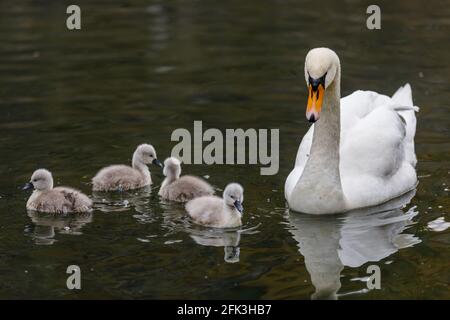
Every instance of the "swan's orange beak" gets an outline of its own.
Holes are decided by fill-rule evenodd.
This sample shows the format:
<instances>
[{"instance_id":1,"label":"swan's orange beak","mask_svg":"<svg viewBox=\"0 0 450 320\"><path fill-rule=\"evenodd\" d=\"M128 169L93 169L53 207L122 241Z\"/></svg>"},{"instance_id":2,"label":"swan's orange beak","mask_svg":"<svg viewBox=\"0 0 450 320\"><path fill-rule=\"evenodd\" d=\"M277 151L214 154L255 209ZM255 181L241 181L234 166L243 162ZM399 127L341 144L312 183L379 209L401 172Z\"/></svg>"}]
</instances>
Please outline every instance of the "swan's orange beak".
<instances>
[{"instance_id":1,"label":"swan's orange beak","mask_svg":"<svg viewBox=\"0 0 450 320\"><path fill-rule=\"evenodd\" d=\"M310 82L309 87L308 85L309 91L306 113L306 117L308 121L313 123L319 119L323 100L325 89L323 84L319 83L315 85Z\"/></svg>"}]
</instances>

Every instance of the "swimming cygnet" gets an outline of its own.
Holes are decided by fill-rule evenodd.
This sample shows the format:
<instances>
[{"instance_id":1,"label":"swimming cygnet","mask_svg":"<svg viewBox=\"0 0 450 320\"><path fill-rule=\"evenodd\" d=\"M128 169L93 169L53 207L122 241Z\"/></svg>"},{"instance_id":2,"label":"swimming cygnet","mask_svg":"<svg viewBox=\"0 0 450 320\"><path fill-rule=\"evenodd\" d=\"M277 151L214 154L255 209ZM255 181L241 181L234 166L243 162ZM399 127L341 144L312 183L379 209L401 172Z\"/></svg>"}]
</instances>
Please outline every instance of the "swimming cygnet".
<instances>
[{"instance_id":1,"label":"swimming cygnet","mask_svg":"<svg viewBox=\"0 0 450 320\"><path fill-rule=\"evenodd\" d=\"M164 160L164 166L163 173L166 177L161 186L159 193L162 199L180 202L185 202L198 197L211 195L215 194L212 186L202 179L194 176L186 175L180 177L181 171L181 163L177 158L171 157Z\"/></svg>"},{"instance_id":2,"label":"swimming cygnet","mask_svg":"<svg viewBox=\"0 0 450 320\"><path fill-rule=\"evenodd\" d=\"M155 150L153 146L148 144L142 144L138 146L133 155L132 162L132 167L124 165L112 165L101 169L92 180L93 186L93 191L125 191L140 188L152 184L150 172L147 165L152 163L160 167L163 167L162 163L157 159Z\"/></svg>"},{"instance_id":3,"label":"swimming cygnet","mask_svg":"<svg viewBox=\"0 0 450 320\"><path fill-rule=\"evenodd\" d=\"M79 191L68 187L59 187L53 188L53 180L52 175L47 169L38 169L32 174L31 181L26 184L22 190L35 189L27 202L26 207L29 210L51 213L87 212L91 210L92 206L92 200Z\"/></svg>"},{"instance_id":4,"label":"swimming cygnet","mask_svg":"<svg viewBox=\"0 0 450 320\"><path fill-rule=\"evenodd\" d=\"M223 198L212 196L206 196L193 199L186 204L186 210L195 223L210 227L223 228L234 228L242 225L242 219L243 208L242 204L244 199L243 192L243 188L240 184L234 183L230 183L225 189L223 193Z\"/></svg>"}]
</instances>

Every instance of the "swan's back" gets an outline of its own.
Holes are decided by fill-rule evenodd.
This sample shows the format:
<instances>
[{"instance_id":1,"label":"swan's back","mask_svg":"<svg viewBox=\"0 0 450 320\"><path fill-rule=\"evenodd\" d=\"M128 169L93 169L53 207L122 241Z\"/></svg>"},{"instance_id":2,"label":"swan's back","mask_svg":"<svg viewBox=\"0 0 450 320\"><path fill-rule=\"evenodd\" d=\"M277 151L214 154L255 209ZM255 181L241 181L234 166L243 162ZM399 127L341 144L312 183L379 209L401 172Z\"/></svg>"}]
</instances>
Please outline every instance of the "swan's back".
<instances>
[{"instance_id":1,"label":"swan's back","mask_svg":"<svg viewBox=\"0 0 450 320\"><path fill-rule=\"evenodd\" d=\"M93 186L93 191L106 191L125 190L129 190L143 187L147 185L151 184L151 180L146 177L139 171L129 166L123 165L111 165L100 170L92 180Z\"/></svg>"},{"instance_id":2,"label":"swan's back","mask_svg":"<svg viewBox=\"0 0 450 320\"><path fill-rule=\"evenodd\" d=\"M78 190L66 187L58 187L42 192L36 197L31 197L27 204L27 209L32 210L51 213L87 212L91 210L92 206L92 200L84 194L79 191Z\"/></svg>"},{"instance_id":3,"label":"swan's back","mask_svg":"<svg viewBox=\"0 0 450 320\"><path fill-rule=\"evenodd\" d=\"M207 182L200 178L193 176L185 175L176 180L171 183L161 187L160 194L163 199L180 202L185 202L198 197L212 195L214 194L214 190Z\"/></svg>"},{"instance_id":4,"label":"swan's back","mask_svg":"<svg viewBox=\"0 0 450 320\"><path fill-rule=\"evenodd\" d=\"M222 198L215 196L205 196L197 198L190 201L186 204L186 210L188 214L196 223L209 226L220 226L223 222L227 220L227 213L224 209L224 202Z\"/></svg>"}]
</instances>

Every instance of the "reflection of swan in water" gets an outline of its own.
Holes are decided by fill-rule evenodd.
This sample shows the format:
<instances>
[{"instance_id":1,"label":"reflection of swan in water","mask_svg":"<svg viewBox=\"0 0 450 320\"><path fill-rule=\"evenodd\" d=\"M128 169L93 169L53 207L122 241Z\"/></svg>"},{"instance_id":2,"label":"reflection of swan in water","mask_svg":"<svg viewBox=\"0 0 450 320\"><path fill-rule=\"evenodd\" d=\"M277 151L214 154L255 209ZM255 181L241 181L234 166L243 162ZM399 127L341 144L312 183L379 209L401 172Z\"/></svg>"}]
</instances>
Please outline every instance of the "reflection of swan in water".
<instances>
[{"instance_id":1,"label":"reflection of swan in water","mask_svg":"<svg viewBox=\"0 0 450 320\"><path fill-rule=\"evenodd\" d=\"M331 216L314 216L295 213L289 213L288 218L291 227L290 232L298 243L299 251L304 257L306 268L310 275L312 283L316 290L312 297L314 299L337 299L337 293L341 286L340 277L341 272L345 266L356 268L368 262L376 262L394 253L400 249L414 245L421 241L410 234L401 234L411 223L412 218L418 213L412 208L405 213L400 208L409 202L415 194L415 190L399 198L395 199L381 206L356 210L343 215Z\"/></svg>"},{"instance_id":2,"label":"reflection of swan in water","mask_svg":"<svg viewBox=\"0 0 450 320\"><path fill-rule=\"evenodd\" d=\"M91 212L73 214L60 215L62 214L57 215L49 213L41 213L34 211L28 211L28 215L34 225L32 236L36 244L47 245L51 245L56 241L55 236L55 230L62 234L67 234L80 235L82 234L81 230L83 226L93 221Z\"/></svg>"}]
</instances>

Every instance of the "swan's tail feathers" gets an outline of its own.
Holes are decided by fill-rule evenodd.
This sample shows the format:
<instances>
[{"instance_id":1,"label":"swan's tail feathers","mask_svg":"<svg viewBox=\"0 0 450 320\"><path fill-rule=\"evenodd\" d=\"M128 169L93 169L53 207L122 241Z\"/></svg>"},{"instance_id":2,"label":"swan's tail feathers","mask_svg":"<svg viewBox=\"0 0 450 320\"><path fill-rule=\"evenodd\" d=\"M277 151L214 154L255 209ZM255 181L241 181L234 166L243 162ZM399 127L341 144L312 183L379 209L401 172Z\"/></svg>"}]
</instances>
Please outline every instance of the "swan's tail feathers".
<instances>
[{"instance_id":1,"label":"swan's tail feathers","mask_svg":"<svg viewBox=\"0 0 450 320\"><path fill-rule=\"evenodd\" d=\"M419 112L420 108L417 106L397 105L393 105L392 108L396 111L412 111Z\"/></svg>"},{"instance_id":2,"label":"swan's tail feathers","mask_svg":"<svg viewBox=\"0 0 450 320\"><path fill-rule=\"evenodd\" d=\"M413 106L412 94L412 90L410 85L411 84L407 83L405 85L401 87L396 91L392 97L393 100L400 105Z\"/></svg>"},{"instance_id":3,"label":"swan's tail feathers","mask_svg":"<svg viewBox=\"0 0 450 320\"><path fill-rule=\"evenodd\" d=\"M406 127L406 134L404 142L405 160L415 167L417 160L415 153L414 138L416 130L416 119L415 112L419 112L419 107L413 105L412 94L411 86L407 83L396 91L392 97L394 103L393 107L405 121Z\"/></svg>"}]
</instances>

